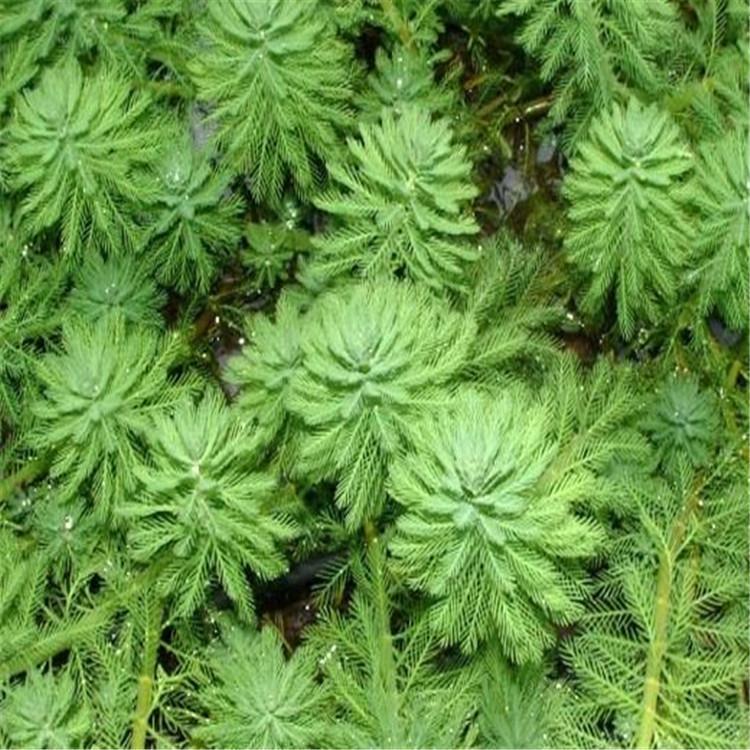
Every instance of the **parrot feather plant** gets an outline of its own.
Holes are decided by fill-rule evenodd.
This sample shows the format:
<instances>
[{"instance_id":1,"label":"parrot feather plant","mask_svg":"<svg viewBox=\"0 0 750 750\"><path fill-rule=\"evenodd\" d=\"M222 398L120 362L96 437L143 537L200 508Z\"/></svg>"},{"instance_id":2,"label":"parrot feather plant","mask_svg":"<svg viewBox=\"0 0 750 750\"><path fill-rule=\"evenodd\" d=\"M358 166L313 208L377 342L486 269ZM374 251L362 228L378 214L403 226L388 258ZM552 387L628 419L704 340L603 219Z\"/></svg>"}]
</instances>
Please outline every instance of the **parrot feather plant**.
<instances>
[{"instance_id":1,"label":"parrot feather plant","mask_svg":"<svg viewBox=\"0 0 750 750\"><path fill-rule=\"evenodd\" d=\"M0 0L0 745L9 748L599 748L750 747L748 490L750 253L748 4L735 0Z\"/></svg>"}]
</instances>

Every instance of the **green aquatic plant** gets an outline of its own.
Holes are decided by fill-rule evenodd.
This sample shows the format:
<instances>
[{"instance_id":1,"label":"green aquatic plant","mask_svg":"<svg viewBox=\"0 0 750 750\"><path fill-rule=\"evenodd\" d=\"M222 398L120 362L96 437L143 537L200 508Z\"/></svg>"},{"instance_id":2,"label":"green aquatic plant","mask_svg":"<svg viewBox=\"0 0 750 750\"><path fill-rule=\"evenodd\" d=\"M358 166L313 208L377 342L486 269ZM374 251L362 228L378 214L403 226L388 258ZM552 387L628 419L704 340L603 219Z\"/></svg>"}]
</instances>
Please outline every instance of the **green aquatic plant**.
<instances>
[{"instance_id":1,"label":"green aquatic plant","mask_svg":"<svg viewBox=\"0 0 750 750\"><path fill-rule=\"evenodd\" d=\"M550 683L545 677L545 669L537 665L527 665L521 668L510 666L503 657L500 649L493 642L479 661L483 668L480 680L479 746L498 748L546 748L556 746L555 724L559 720L560 702L559 697L560 683Z\"/></svg>"},{"instance_id":2,"label":"green aquatic plant","mask_svg":"<svg viewBox=\"0 0 750 750\"><path fill-rule=\"evenodd\" d=\"M460 285L467 266L476 256L476 249L468 239L480 229L467 210L469 201L478 194L470 179L471 166L463 147L454 142L449 122L443 119L433 120L429 111L418 106L411 106L397 116L390 110L383 110L379 123L360 125L359 139L349 139L349 149L353 162L333 165L330 170L335 186L316 200L316 205L339 219L332 229L315 243L321 254L318 261L319 273L334 276L352 269L366 276L404 270L414 279L436 287Z\"/></svg>"},{"instance_id":3,"label":"green aquatic plant","mask_svg":"<svg viewBox=\"0 0 750 750\"><path fill-rule=\"evenodd\" d=\"M296 256L310 249L310 238L306 232L295 227L291 218L284 222L275 224L265 223L252 224L247 227L245 235L248 245L242 256L243 264L250 269L254 283L258 290L275 287L279 282L289 278L289 270Z\"/></svg>"},{"instance_id":4,"label":"green aquatic plant","mask_svg":"<svg viewBox=\"0 0 750 750\"><path fill-rule=\"evenodd\" d=\"M583 309L590 314L600 314L614 288L619 328L626 337L632 337L639 323L653 323L666 314L679 293L693 230L688 218L685 192L682 188L682 179L692 168L693 160L675 123L655 105L645 107L632 97L625 107L616 105L592 124L589 135L571 162L571 170L564 181L564 194L569 204L570 229L565 241L569 258L585 275L587 288L581 302Z\"/></svg>"},{"instance_id":5,"label":"green aquatic plant","mask_svg":"<svg viewBox=\"0 0 750 750\"><path fill-rule=\"evenodd\" d=\"M239 388L237 403L239 409L247 419L265 434L269 443L275 442L282 457L291 447L290 442L294 442L296 431L292 424L288 406L294 379L302 364L302 344L305 319L299 307L291 297L284 295L278 300L273 321L264 315L257 315L248 321L246 342L241 353L230 360L227 372L228 381Z\"/></svg>"},{"instance_id":6,"label":"green aquatic plant","mask_svg":"<svg viewBox=\"0 0 750 750\"><path fill-rule=\"evenodd\" d=\"M446 114L455 107L457 99L456 92L445 86L436 86L433 69L447 56L442 53L429 58L418 50L398 44L388 53L381 47L377 49L375 57L375 70L369 76L370 87L360 103L363 117L376 122L384 108L390 108L397 116L416 105L436 114Z\"/></svg>"},{"instance_id":7,"label":"green aquatic plant","mask_svg":"<svg viewBox=\"0 0 750 750\"><path fill-rule=\"evenodd\" d=\"M140 232L134 213L143 206L143 197L135 172L155 157L160 145L159 121L149 116L149 97L133 92L131 82L118 69L102 67L94 73L84 73L80 65L68 58L44 72L37 86L19 96L14 116L8 128L3 158L8 166L10 187L20 195L19 206L22 229L32 236L50 228L60 231L62 252L76 256L92 247L114 252L137 245Z\"/></svg>"},{"instance_id":8,"label":"green aquatic plant","mask_svg":"<svg viewBox=\"0 0 750 750\"><path fill-rule=\"evenodd\" d=\"M149 211L152 215L147 243L160 280L183 291L193 287L204 292L213 280L218 266L218 258L236 245L240 236L241 199L231 193L229 176L215 170L208 152L198 150L188 137L178 137L156 168L149 192L151 204Z\"/></svg>"},{"instance_id":9,"label":"green aquatic plant","mask_svg":"<svg viewBox=\"0 0 750 750\"><path fill-rule=\"evenodd\" d=\"M134 475L143 439L150 429L150 417L156 410L165 409L183 397L191 381L170 382L169 373L179 350L175 340L166 342L149 330L125 330L120 320L113 324L103 321L95 325L75 323L66 329L61 352L49 352L38 364L38 376L42 385L42 395L31 405L36 418L35 429L29 436L29 442L38 452L52 454L51 475L57 479L61 494L70 497L79 492L90 492L95 499L98 510L106 515L134 489Z\"/></svg>"},{"instance_id":10,"label":"green aquatic plant","mask_svg":"<svg viewBox=\"0 0 750 750\"><path fill-rule=\"evenodd\" d=\"M723 459L709 473L693 473L686 462L681 462L674 482L644 482L630 493L631 513L624 527L618 531L606 575L593 595L596 599L580 622L579 633L563 650L574 678L566 712L568 743L577 746L649 747L666 745L728 747L743 743L747 735L747 705L736 695L748 665L745 625L747 616L747 577L736 573L746 567L747 539L741 528L746 506L745 491L731 480L739 467L728 469Z\"/></svg>"},{"instance_id":11,"label":"green aquatic plant","mask_svg":"<svg viewBox=\"0 0 750 750\"><path fill-rule=\"evenodd\" d=\"M481 642L496 636L508 657L518 662L537 660L555 638L549 623L569 624L581 613L582 579L575 561L594 555L602 541L601 532L589 521L576 515L569 505L576 496L575 473L564 482L549 481L557 449L549 432L550 412L521 391L484 396L474 393L461 394L451 407L428 418L417 431L414 450L392 466L389 489L404 511L397 521L395 535L389 547L409 585L429 595L431 625L445 642L460 644L466 651L474 651Z\"/></svg>"},{"instance_id":12,"label":"green aquatic plant","mask_svg":"<svg viewBox=\"0 0 750 750\"><path fill-rule=\"evenodd\" d=\"M57 674L35 670L27 674L22 684L6 687L0 691L0 736L9 747L51 749L62 747L74 748L85 746L85 739L91 730L90 718L77 699L75 681L69 672Z\"/></svg>"},{"instance_id":13,"label":"green aquatic plant","mask_svg":"<svg viewBox=\"0 0 750 750\"><path fill-rule=\"evenodd\" d=\"M528 54L538 61L540 78L554 85L555 98L550 113L555 124L566 124L566 140L570 147L575 147L586 134L592 118L603 111L625 89L632 87L651 97L666 89L668 79L664 67L681 32L677 9L667 0L535 0L501 0L497 13L502 17L514 15L524 18L517 40Z\"/></svg>"},{"instance_id":14,"label":"green aquatic plant","mask_svg":"<svg viewBox=\"0 0 750 750\"><path fill-rule=\"evenodd\" d=\"M350 125L349 105L352 65L347 48L336 37L326 8L315 3L298 3L291 0L263 0L251 3L240 0L220 0L208 6L209 13L201 28L206 43L190 65L200 99L212 105L211 119L217 123L217 139L236 164L236 170L248 173L253 193L259 199L279 198L289 175L299 193L309 193L323 174L323 166L338 149L339 132Z\"/></svg>"},{"instance_id":15,"label":"green aquatic plant","mask_svg":"<svg viewBox=\"0 0 750 750\"><path fill-rule=\"evenodd\" d=\"M545 257L541 248L525 246L508 233L502 232L482 240L479 250L479 258L472 267L465 309L477 323L477 333L470 356L469 370L483 378L496 380L513 379L513 373L520 363L532 368L552 359L559 350L549 331L564 318L564 312L549 290L549 269L545 267Z\"/></svg>"},{"instance_id":16,"label":"green aquatic plant","mask_svg":"<svg viewBox=\"0 0 750 750\"><path fill-rule=\"evenodd\" d=\"M403 282L363 282L320 298L308 315L305 335L301 343L302 361L292 381L287 408L301 423L299 472L316 480L331 479L337 480L336 502L346 512L347 522L354 526L377 517L385 503L385 481L389 465L408 439L415 417L446 398L448 386L464 362L472 327L459 315L441 308L425 291Z\"/></svg>"},{"instance_id":17,"label":"green aquatic plant","mask_svg":"<svg viewBox=\"0 0 750 750\"><path fill-rule=\"evenodd\" d=\"M750 237L750 210L748 206L748 174L747 131L744 127L725 134L718 143L707 142L701 149L691 195L700 217L696 235L694 255L696 266L693 274L699 284L701 308L704 313L716 307L728 324L738 329L747 328L747 301L750 297L747 269Z\"/></svg>"},{"instance_id":18,"label":"green aquatic plant","mask_svg":"<svg viewBox=\"0 0 750 750\"><path fill-rule=\"evenodd\" d=\"M280 636L269 626L256 633L230 626L226 632L223 645L213 648L209 665L210 683L205 692L204 701L209 718L204 726L198 726L193 734L195 739L212 746L239 746L251 748L303 748L317 746L330 735L332 728L325 718L328 712L327 692L316 680L318 665L313 650L307 647L299 648L288 660L285 656Z\"/></svg>"},{"instance_id":19,"label":"green aquatic plant","mask_svg":"<svg viewBox=\"0 0 750 750\"><path fill-rule=\"evenodd\" d=\"M295 536L295 528L291 519L276 504L277 484L273 477L257 469L253 462L253 453L258 449L243 436L243 426L226 407L218 395L208 394L196 405L186 401L176 406L173 415L157 416L150 425L149 436L151 463L134 468L140 483L139 502L125 501L118 512L130 522L128 536L134 559L150 563L162 557L164 564L157 587L163 597L173 596L175 615L188 616L202 603L208 583L219 580L245 620L253 620L252 591L245 576L246 568L262 579L272 578L286 571L286 562L279 545Z\"/></svg>"},{"instance_id":20,"label":"green aquatic plant","mask_svg":"<svg viewBox=\"0 0 750 750\"><path fill-rule=\"evenodd\" d=\"M96 254L86 258L76 273L75 284L69 298L70 310L92 325L101 321L112 320L120 317L129 324L158 327L162 320L159 309L165 305L165 296L142 267L130 256L120 256L105 257Z\"/></svg>"},{"instance_id":21,"label":"green aquatic plant","mask_svg":"<svg viewBox=\"0 0 750 750\"><path fill-rule=\"evenodd\" d=\"M748 4L734 0L0 0L0 746L19 747L654 748L748 747L748 298Z\"/></svg>"},{"instance_id":22,"label":"green aquatic plant","mask_svg":"<svg viewBox=\"0 0 750 750\"><path fill-rule=\"evenodd\" d=\"M126 65L134 72L139 72L151 45L152 51L159 43L163 30L160 23L177 15L180 9L179 0L164 0L135 6L120 0L4 0L0 5L0 36L5 44L22 41L7 51L3 67L21 69L24 62L30 67L29 78L35 71L35 65L44 60L57 57L63 50L83 58L94 53L107 61Z\"/></svg>"},{"instance_id":23,"label":"green aquatic plant","mask_svg":"<svg viewBox=\"0 0 750 750\"><path fill-rule=\"evenodd\" d=\"M59 303L63 290L64 277L60 270L30 257L28 247L21 249L12 246L7 248L10 254L18 251L21 261L17 264L12 260L4 260L3 265L8 271L7 283L0 288L0 420L12 424L18 423L26 412L27 399L32 396L38 386L35 369L35 354L40 343L53 337L60 322Z\"/></svg>"},{"instance_id":24,"label":"green aquatic plant","mask_svg":"<svg viewBox=\"0 0 750 750\"><path fill-rule=\"evenodd\" d=\"M400 631L392 625L396 587L387 567L385 552L381 543L375 539L370 545L366 557L353 562L353 577L357 587L347 615L343 616L334 611L325 612L320 623L311 630L309 645L320 653L319 665L331 694L332 714L337 720L330 730L330 741L337 746L365 748L372 747L465 747L470 743L472 718L473 682L470 671L462 672L459 667L439 669L433 664L439 648L425 621L408 622Z\"/></svg>"},{"instance_id":25,"label":"green aquatic plant","mask_svg":"<svg viewBox=\"0 0 750 750\"><path fill-rule=\"evenodd\" d=\"M709 460L716 445L716 436L719 423L719 415L716 401L711 393L700 389L694 379L676 377L666 383L644 418L642 426L651 436L663 461L669 464L678 457L685 457L695 466L705 465Z\"/></svg>"}]
</instances>

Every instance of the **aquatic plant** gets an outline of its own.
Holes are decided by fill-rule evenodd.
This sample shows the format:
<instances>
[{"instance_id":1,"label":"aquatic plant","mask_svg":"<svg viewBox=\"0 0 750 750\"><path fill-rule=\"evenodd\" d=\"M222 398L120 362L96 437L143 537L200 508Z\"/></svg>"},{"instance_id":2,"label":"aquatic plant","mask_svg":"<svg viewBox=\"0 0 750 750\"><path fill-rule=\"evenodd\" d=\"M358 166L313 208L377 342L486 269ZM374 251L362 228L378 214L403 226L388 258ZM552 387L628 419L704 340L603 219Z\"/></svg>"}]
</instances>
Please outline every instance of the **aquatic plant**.
<instances>
[{"instance_id":1,"label":"aquatic plant","mask_svg":"<svg viewBox=\"0 0 750 750\"><path fill-rule=\"evenodd\" d=\"M100 747L729 748L748 745L748 316L748 6L738 0L0 0L0 745L10 747ZM525 188L504 202L510 174Z\"/></svg>"}]
</instances>

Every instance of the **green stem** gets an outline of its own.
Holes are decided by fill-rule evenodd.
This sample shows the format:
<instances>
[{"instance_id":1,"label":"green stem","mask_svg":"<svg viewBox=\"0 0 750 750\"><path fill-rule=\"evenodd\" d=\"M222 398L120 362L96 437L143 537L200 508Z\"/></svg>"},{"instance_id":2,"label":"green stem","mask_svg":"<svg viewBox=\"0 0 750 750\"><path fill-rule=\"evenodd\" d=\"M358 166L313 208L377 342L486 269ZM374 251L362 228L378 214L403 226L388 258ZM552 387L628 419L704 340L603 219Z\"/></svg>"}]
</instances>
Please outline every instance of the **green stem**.
<instances>
[{"instance_id":1,"label":"green stem","mask_svg":"<svg viewBox=\"0 0 750 750\"><path fill-rule=\"evenodd\" d=\"M377 538L377 530L374 523L370 518L364 521L363 528L366 546L369 548L372 544Z\"/></svg>"},{"instance_id":2,"label":"green stem","mask_svg":"<svg viewBox=\"0 0 750 750\"><path fill-rule=\"evenodd\" d=\"M524 119L528 119L540 116L546 114L552 106L554 102L554 95L551 94L524 105L521 111L522 116Z\"/></svg>"},{"instance_id":3,"label":"green stem","mask_svg":"<svg viewBox=\"0 0 750 750\"><path fill-rule=\"evenodd\" d=\"M518 106L509 107L503 116L502 126L509 124L515 119L522 120L532 119L544 115L550 109L554 102L554 95L549 95ZM485 117L507 102L507 94L503 93L496 97L476 111L476 115L480 118Z\"/></svg>"},{"instance_id":4,"label":"green stem","mask_svg":"<svg viewBox=\"0 0 750 750\"><path fill-rule=\"evenodd\" d=\"M727 374L724 386L727 391L731 391L735 385L738 377L742 369L742 362L735 358Z\"/></svg>"},{"instance_id":5,"label":"green stem","mask_svg":"<svg viewBox=\"0 0 750 750\"><path fill-rule=\"evenodd\" d=\"M690 519L698 506L701 485L697 484L691 493L682 511L677 517L672 528L669 541L660 555L655 596L654 623L654 634L649 646L640 715L640 722L635 746L646 750L651 748L656 727L657 705L660 690L664 658L666 654L673 578L673 565L685 537Z\"/></svg>"},{"instance_id":6,"label":"green stem","mask_svg":"<svg viewBox=\"0 0 750 750\"><path fill-rule=\"evenodd\" d=\"M147 621L144 636L144 652L142 666L138 681L135 716L133 722L131 746L133 750L141 750L145 749L149 718L152 707L154 680L158 651L161 639L163 608L161 600L153 600L148 603L147 610Z\"/></svg>"},{"instance_id":7,"label":"green stem","mask_svg":"<svg viewBox=\"0 0 750 750\"><path fill-rule=\"evenodd\" d=\"M47 471L52 462L53 452L47 452L41 456L27 463L15 473L0 481L0 505L14 494L13 493L24 485L33 481Z\"/></svg>"}]
</instances>

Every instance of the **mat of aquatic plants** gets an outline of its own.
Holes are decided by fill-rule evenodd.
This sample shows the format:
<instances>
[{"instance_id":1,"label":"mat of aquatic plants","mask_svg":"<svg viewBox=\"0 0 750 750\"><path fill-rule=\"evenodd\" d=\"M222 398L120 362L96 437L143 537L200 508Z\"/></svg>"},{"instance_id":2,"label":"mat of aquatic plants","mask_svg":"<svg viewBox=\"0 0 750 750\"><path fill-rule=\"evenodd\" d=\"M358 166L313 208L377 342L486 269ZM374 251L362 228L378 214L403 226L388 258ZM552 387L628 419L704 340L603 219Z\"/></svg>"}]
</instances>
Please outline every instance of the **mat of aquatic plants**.
<instances>
[{"instance_id":1,"label":"mat of aquatic plants","mask_svg":"<svg viewBox=\"0 0 750 750\"><path fill-rule=\"evenodd\" d=\"M10 748L585 748L732 748L748 746L748 308L748 6L744 0L0 0L0 746Z\"/></svg>"}]
</instances>

